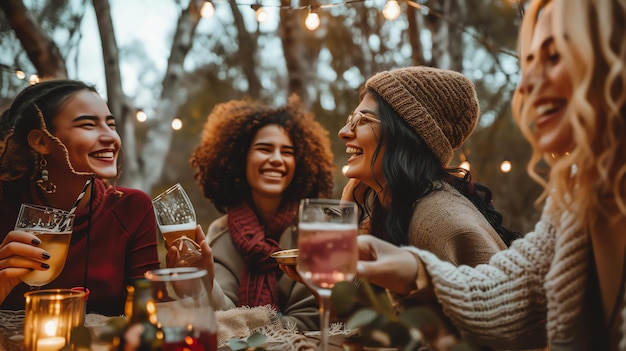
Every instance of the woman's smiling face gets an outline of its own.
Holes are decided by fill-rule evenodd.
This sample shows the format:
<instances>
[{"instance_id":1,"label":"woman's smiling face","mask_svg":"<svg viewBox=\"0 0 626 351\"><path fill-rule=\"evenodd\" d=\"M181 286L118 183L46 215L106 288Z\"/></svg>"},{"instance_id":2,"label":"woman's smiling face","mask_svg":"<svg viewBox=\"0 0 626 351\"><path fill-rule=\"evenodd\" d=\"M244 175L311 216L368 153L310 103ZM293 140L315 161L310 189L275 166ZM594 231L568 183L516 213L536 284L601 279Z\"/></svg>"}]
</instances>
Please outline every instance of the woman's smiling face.
<instances>
[{"instance_id":1,"label":"woman's smiling face","mask_svg":"<svg viewBox=\"0 0 626 351\"><path fill-rule=\"evenodd\" d=\"M117 174L117 160L121 145L121 140L116 130L115 121L106 103L98 94L88 90L82 90L69 98L52 121L55 135L67 148L70 162L75 171L82 172L95 173L98 178L114 178ZM49 155L54 159L50 164L66 165L65 155Z\"/></svg>"},{"instance_id":2,"label":"woman's smiling face","mask_svg":"<svg viewBox=\"0 0 626 351\"><path fill-rule=\"evenodd\" d=\"M525 65L519 87L520 93L524 95L525 122L534 124L534 131L538 147L542 152L560 154L564 153L570 150L573 139L571 125L567 117L567 109L573 90L571 78L556 46L552 28L553 17L552 12L553 6L549 4L544 10L536 25L528 52L524 58Z\"/></svg>"},{"instance_id":3,"label":"woman's smiling face","mask_svg":"<svg viewBox=\"0 0 626 351\"><path fill-rule=\"evenodd\" d=\"M251 188L253 199L268 198L276 198L280 199L294 177L296 164L294 146L288 134L279 125L271 124L260 128L254 137L247 155L246 172L247 180Z\"/></svg>"},{"instance_id":4,"label":"woman's smiling face","mask_svg":"<svg viewBox=\"0 0 626 351\"><path fill-rule=\"evenodd\" d=\"M367 93L349 118L353 123L348 123L339 131L338 135L346 144L346 152L351 155L348 160L348 167L345 173L346 177L357 179L376 191L380 190L385 183L382 167L382 160L384 152L384 146L376 156L376 151L379 141L380 120L378 116L378 103Z\"/></svg>"}]
</instances>

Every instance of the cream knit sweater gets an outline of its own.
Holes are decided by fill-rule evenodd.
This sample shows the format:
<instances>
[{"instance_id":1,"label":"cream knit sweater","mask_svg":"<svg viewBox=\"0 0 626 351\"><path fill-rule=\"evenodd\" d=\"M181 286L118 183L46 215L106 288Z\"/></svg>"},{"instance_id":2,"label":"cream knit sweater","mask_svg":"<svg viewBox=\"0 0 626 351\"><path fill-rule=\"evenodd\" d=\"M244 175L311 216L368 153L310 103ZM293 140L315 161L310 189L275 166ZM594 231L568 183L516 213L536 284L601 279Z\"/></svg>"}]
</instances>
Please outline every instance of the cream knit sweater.
<instances>
[{"instance_id":1,"label":"cream knit sweater","mask_svg":"<svg viewBox=\"0 0 626 351\"><path fill-rule=\"evenodd\" d=\"M438 299L444 307L444 311L461 331L482 336L499 342L500 346L514 349L543 346L547 342L551 350L591 350L589 327L594 323L603 323L603 321L593 321L585 311L586 305L584 299L591 253L591 247L587 233L575 228L572 213L561 214L559 229L555 228L555 222L545 208L541 218L536 225L534 231L515 241L509 249L498 253L492 257L488 265L480 265L475 268L454 265L440 260L430 252L410 247L405 248L418 256L429 275ZM625 327L620 325L621 337L619 349L626 350ZM626 310L621 310L622 320L626 320Z\"/></svg>"}]
</instances>

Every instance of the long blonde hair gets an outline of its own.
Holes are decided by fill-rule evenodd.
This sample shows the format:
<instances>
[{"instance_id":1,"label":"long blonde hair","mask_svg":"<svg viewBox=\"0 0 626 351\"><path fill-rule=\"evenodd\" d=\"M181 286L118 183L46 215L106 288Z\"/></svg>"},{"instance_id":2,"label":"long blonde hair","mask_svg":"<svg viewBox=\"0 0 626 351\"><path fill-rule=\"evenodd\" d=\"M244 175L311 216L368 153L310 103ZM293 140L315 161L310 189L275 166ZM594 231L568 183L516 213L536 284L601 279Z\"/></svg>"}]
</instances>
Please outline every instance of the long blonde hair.
<instances>
[{"instance_id":1,"label":"long blonde hair","mask_svg":"<svg viewBox=\"0 0 626 351\"><path fill-rule=\"evenodd\" d=\"M578 226L594 225L602 212L603 217L614 219L626 216L626 35L626 0L534 0L530 5L523 20L519 38L519 48L522 73L525 68L524 58L528 52L537 20L547 3L553 6L553 31L555 45L569 73L573 86L573 91L566 114L571 123L574 146L566 155L543 155L537 146L536 138L531 130L529 116L525 112L524 97L518 88L513 99L513 114L523 133L533 147L533 155L527 167L530 176L544 186L544 192L537 201L541 202L549 195L553 204L558 211L566 210L575 212ZM542 178L537 170L542 158L552 166L548 178Z\"/></svg>"}]
</instances>

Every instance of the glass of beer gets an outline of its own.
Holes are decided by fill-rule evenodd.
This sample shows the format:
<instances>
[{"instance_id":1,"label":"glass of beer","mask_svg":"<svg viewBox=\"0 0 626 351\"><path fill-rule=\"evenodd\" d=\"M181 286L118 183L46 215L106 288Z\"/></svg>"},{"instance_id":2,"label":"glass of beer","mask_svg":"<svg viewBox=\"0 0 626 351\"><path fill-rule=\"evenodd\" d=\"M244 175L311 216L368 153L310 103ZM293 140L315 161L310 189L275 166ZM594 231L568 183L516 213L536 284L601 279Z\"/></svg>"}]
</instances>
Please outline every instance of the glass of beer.
<instances>
[{"instance_id":1,"label":"glass of beer","mask_svg":"<svg viewBox=\"0 0 626 351\"><path fill-rule=\"evenodd\" d=\"M50 258L46 262L50 268L44 271L38 270L34 270L20 277L23 282L27 284L33 289L37 289L49 283L58 277L64 267L70 243L74 218L74 214L64 210L43 206L27 204L22 204L16 222L15 229L30 232L34 234L40 239L41 243L39 247L45 250L50 254Z\"/></svg>"},{"instance_id":2,"label":"glass of beer","mask_svg":"<svg viewBox=\"0 0 626 351\"><path fill-rule=\"evenodd\" d=\"M176 266L187 267L199 267L201 263L202 257L200 250L200 246L192 239L195 235L196 223L195 211L191 202L188 196L180 184L177 183L162 193L158 195L152 200L158 226L165 241L168 246L174 246L178 249L179 257Z\"/></svg>"}]
</instances>

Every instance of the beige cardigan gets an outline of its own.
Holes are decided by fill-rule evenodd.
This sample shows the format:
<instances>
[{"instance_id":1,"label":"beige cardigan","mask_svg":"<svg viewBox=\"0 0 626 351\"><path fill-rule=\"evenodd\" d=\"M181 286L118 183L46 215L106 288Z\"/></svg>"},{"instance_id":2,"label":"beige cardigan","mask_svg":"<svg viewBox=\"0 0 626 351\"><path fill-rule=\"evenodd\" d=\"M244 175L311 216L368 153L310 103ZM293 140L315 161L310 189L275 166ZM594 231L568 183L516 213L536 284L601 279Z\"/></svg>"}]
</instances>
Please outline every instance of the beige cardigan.
<instances>
[{"instance_id":1,"label":"beige cardigan","mask_svg":"<svg viewBox=\"0 0 626 351\"><path fill-rule=\"evenodd\" d=\"M238 296L239 279L244 267L244 257L237 250L232 240L227 223L227 214L210 223L207 234L207 240L212 249L215 263L215 277L212 295L221 310L226 310L237 306ZM317 301L308 288L302 284L294 281L285 274L281 274L278 279L279 303L282 315L280 319L285 327L295 324L300 331L319 330L319 314ZM295 226L285 231L281 236L279 242L280 247L284 249L296 248L296 231Z\"/></svg>"},{"instance_id":2,"label":"beige cardigan","mask_svg":"<svg viewBox=\"0 0 626 351\"><path fill-rule=\"evenodd\" d=\"M549 215L548 204L533 232L512 243L511 248L493 256L488 265L480 265L474 268L466 266L456 267L439 259L430 252L410 247L405 248L418 256L423 265L419 268L428 273L438 299L444 306L444 311L460 330L502 342L500 347L519 348L548 345L551 350L592 350L591 331L593 326L605 322L591 318L592 314L584 310L590 306L585 300L588 272L591 268L591 246L587 233L575 227L573 213L563 213L558 221L559 227L555 226L556 221ZM626 350L624 317L626 313L622 303L621 315L618 319L621 336L618 350ZM418 276L418 290L424 287L425 273Z\"/></svg>"}]
</instances>

